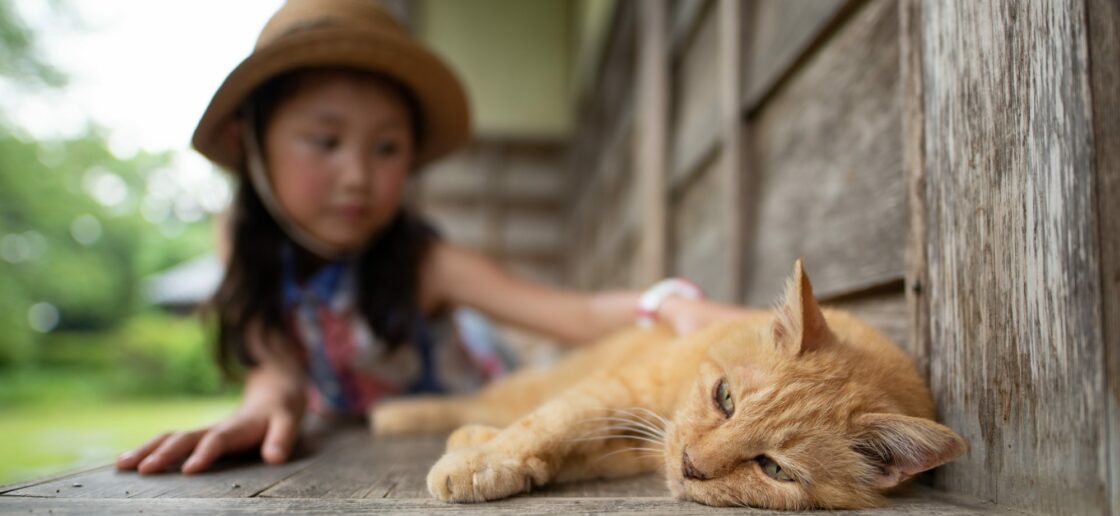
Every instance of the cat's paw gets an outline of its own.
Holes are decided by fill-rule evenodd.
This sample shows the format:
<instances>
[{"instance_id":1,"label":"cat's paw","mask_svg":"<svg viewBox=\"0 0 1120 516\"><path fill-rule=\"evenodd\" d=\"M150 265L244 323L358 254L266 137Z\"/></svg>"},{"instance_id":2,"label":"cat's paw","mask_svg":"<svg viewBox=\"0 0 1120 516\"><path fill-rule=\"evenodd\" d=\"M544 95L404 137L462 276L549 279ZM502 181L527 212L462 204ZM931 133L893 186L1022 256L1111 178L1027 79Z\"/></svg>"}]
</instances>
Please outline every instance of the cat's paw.
<instances>
[{"instance_id":1,"label":"cat's paw","mask_svg":"<svg viewBox=\"0 0 1120 516\"><path fill-rule=\"evenodd\" d=\"M501 429L485 425L473 424L460 427L448 437L446 448L448 452L460 449L478 446L490 441L493 437L499 433Z\"/></svg>"},{"instance_id":2,"label":"cat's paw","mask_svg":"<svg viewBox=\"0 0 1120 516\"><path fill-rule=\"evenodd\" d=\"M451 502L481 502L500 499L528 491L535 485L543 485L547 480L545 463L537 458L522 458L497 452L486 453L486 447L462 449L445 454L431 469L427 478L428 489L436 499Z\"/></svg>"},{"instance_id":3,"label":"cat's paw","mask_svg":"<svg viewBox=\"0 0 1120 516\"><path fill-rule=\"evenodd\" d=\"M447 400L435 397L417 397L413 398L404 398L382 402L371 410L370 415L373 435L380 436L423 433L435 433L448 431L456 427L458 422Z\"/></svg>"}]
</instances>

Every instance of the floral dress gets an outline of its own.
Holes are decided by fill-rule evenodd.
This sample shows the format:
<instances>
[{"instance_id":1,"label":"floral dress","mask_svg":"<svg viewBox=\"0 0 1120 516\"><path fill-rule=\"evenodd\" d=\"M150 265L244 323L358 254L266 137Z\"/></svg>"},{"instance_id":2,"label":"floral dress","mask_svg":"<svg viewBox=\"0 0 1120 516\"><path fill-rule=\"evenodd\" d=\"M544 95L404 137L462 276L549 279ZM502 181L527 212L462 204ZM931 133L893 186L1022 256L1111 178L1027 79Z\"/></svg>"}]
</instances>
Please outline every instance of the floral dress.
<instances>
[{"instance_id":1,"label":"floral dress","mask_svg":"<svg viewBox=\"0 0 1120 516\"><path fill-rule=\"evenodd\" d=\"M310 381L309 407L312 411L327 414L363 414L384 397L421 393L468 392L511 369L513 359L485 318L469 309L454 309L444 316L417 321L410 341L393 349L375 334L356 310L355 272L352 264L342 260L331 263L300 284L295 279L293 253L285 252L284 257L283 295L285 306L295 333L299 338Z\"/></svg>"}]
</instances>

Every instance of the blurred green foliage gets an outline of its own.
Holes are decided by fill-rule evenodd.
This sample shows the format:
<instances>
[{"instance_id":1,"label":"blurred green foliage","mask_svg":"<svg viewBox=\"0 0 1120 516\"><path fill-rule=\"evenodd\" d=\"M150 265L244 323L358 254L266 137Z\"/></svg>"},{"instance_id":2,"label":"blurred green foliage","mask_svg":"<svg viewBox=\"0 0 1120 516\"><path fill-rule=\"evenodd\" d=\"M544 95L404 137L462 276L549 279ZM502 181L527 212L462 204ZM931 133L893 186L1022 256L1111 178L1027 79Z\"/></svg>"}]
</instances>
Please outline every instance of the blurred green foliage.
<instances>
[{"instance_id":1,"label":"blurred green foliage","mask_svg":"<svg viewBox=\"0 0 1120 516\"><path fill-rule=\"evenodd\" d=\"M107 130L90 125L73 138L39 142L6 116L3 108L17 99L0 97L0 329L0 436L0 484L86 464L105 463L120 450L134 446L158 431L200 425L231 411L233 389L222 381L211 355L211 335L196 316L171 314L147 303L142 292L145 278L212 250L211 223L206 217L191 223L164 219L141 215L152 172L175 167L172 152L117 156L108 149ZM39 56L34 35L18 17L11 0L0 0L0 85L8 92L67 87L64 75ZM65 2L51 0L54 9L65 9Z\"/></svg>"},{"instance_id":2,"label":"blurred green foliage","mask_svg":"<svg viewBox=\"0 0 1120 516\"><path fill-rule=\"evenodd\" d=\"M91 125L78 137L55 141L36 141L0 114L0 328L0 401L14 403L77 395L95 397L185 394L213 394L222 388L210 354L209 338L196 317L168 315L147 304L142 295L142 279L210 250L210 222L206 219L180 226L167 237L159 225L140 216L149 174L173 166L173 154L141 152L124 158L111 153L104 130ZM65 88L62 75L38 56L34 35L18 17L9 0L0 0L0 80L31 88ZM111 200L95 195L97 180L111 182Z\"/></svg>"}]
</instances>

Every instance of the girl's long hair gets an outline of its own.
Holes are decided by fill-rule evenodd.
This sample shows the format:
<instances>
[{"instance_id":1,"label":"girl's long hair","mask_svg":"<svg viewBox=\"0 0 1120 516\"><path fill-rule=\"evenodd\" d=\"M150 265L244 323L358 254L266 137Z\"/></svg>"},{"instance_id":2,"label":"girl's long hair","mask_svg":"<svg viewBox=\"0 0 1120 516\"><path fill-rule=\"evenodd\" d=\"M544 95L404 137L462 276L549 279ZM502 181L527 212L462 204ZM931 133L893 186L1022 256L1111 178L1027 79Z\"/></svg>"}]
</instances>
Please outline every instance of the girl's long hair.
<instances>
[{"instance_id":1,"label":"girl's long hair","mask_svg":"<svg viewBox=\"0 0 1120 516\"><path fill-rule=\"evenodd\" d=\"M261 338L266 346L287 346L299 356L298 339L294 336L283 305L282 276L284 246L300 249L281 229L249 182L242 178L233 204L229 230L231 245L225 275L207 309L217 326L216 360L227 378L233 378L241 368L255 366L253 354L249 350L248 338ZM362 316L372 331L393 349L411 339L421 313L419 303L419 271L432 244L439 236L421 217L402 207L394 217L356 258L356 315ZM298 87L301 71L274 80L253 95L261 117L258 121L261 130L278 102L292 93ZM414 136L418 133L416 104L406 90L401 88L414 120Z\"/></svg>"}]
</instances>

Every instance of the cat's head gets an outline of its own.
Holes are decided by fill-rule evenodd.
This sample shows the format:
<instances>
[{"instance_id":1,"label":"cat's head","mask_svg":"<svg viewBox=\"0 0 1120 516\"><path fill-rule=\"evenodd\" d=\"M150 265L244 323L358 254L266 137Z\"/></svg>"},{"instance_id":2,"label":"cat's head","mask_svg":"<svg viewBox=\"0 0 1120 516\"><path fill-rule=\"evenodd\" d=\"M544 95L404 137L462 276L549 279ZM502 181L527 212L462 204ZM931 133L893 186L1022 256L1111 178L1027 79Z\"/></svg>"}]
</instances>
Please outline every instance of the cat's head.
<instances>
[{"instance_id":1,"label":"cat's head","mask_svg":"<svg viewBox=\"0 0 1120 516\"><path fill-rule=\"evenodd\" d=\"M776 308L773 324L767 331L743 329L721 333L711 347L711 359L702 365L698 380L667 430L665 445L666 472L670 488L677 497L712 505L745 505L777 509L856 508L882 505L884 492L916 474L952 460L966 451L968 443L952 430L927 418L904 416L902 412L933 415L928 393L917 374L891 376L885 369L893 368L891 360L859 350L839 336L853 333L832 330L818 306L799 259L787 288L785 301ZM910 389L912 393L901 397L884 391L892 389ZM893 377L909 379L909 383L887 387ZM913 367L904 358L899 367ZM900 407L900 402L922 407Z\"/></svg>"}]
</instances>

